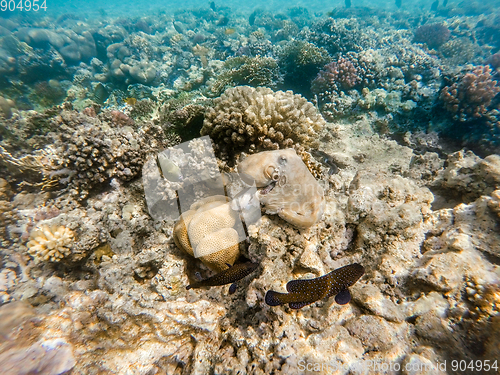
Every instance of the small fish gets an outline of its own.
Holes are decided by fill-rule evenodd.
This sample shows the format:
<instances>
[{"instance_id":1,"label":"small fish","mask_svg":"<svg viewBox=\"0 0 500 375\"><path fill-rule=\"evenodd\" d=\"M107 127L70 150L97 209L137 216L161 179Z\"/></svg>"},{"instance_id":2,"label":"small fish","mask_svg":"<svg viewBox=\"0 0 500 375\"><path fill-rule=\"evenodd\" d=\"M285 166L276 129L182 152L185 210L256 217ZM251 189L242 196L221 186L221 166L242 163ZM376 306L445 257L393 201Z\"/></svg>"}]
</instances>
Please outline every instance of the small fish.
<instances>
[{"instance_id":1,"label":"small fish","mask_svg":"<svg viewBox=\"0 0 500 375\"><path fill-rule=\"evenodd\" d=\"M402 0L395 0L395 5L398 7L396 8L401 8L402 4Z\"/></svg>"},{"instance_id":2,"label":"small fish","mask_svg":"<svg viewBox=\"0 0 500 375\"><path fill-rule=\"evenodd\" d=\"M109 93L105 86L101 83L99 83L95 86L93 94L96 102L100 104L103 104L107 99L109 95Z\"/></svg>"},{"instance_id":3,"label":"small fish","mask_svg":"<svg viewBox=\"0 0 500 375\"><path fill-rule=\"evenodd\" d=\"M216 11L216 6L214 1L211 1L209 5L210 5L210 8L212 11Z\"/></svg>"},{"instance_id":4,"label":"small fish","mask_svg":"<svg viewBox=\"0 0 500 375\"><path fill-rule=\"evenodd\" d=\"M258 267L259 263L248 262L244 262L246 263L241 263L231 266L227 269L213 276L201 281L192 284L187 286L188 291L190 289L203 287L208 286L219 286L228 284L232 284L230 287L230 295L236 291L236 282L241 279L250 274Z\"/></svg>"},{"instance_id":5,"label":"small fish","mask_svg":"<svg viewBox=\"0 0 500 375\"><path fill-rule=\"evenodd\" d=\"M345 0L345 6L346 8L350 8L351 6L351 0Z\"/></svg>"},{"instance_id":6,"label":"small fish","mask_svg":"<svg viewBox=\"0 0 500 375\"><path fill-rule=\"evenodd\" d=\"M124 100L125 103L131 106L133 106L137 103L137 99L132 97L129 97Z\"/></svg>"},{"instance_id":7,"label":"small fish","mask_svg":"<svg viewBox=\"0 0 500 375\"><path fill-rule=\"evenodd\" d=\"M178 22L173 22L173 26L176 31L180 34L184 34L185 30L185 29L182 23Z\"/></svg>"},{"instance_id":8,"label":"small fish","mask_svg":"<svg viewBox=\"0 0 500 375\"><path fill-rule=\"evenodd\" d=\"M225 34L227 35L231 35L235 33L236 31L236 29L234 28L226 28L225 30Z\"/></svg>"},{"instance_id":9,"label":"small fish","mask_svg":"<svg viewBox=\"0 0 500 375\"><path fill-rule=\"evenodd\" d=\"M319 161L330 167L328 174L331 175L335 174L338 172L338 168L336 164L334 163L333 158L333 157L320 150L312 150L311 152L313 156L314 156L319 159Z\"/></svg>"},{"instance_id":10,"label":"small fish","mask_svg":"<svg viewBox=\"0 0 500 375\"><path fill-rule=\"evenodd\" d=\"M180 168L163 153L159 153L157 156L157 165L163 178L164 178L172 182L179 182L183 179Z\"/></svg>"},{"instance_id":11,"label":"small fish","mask_svg":"<svg viewBox=\"0 0 500 375\"><path fill-rule=\"evenodd\" d=\"M431 11L435 12L436 11L437 11L439 4L439 0L435 0L431 5Z\"/></svg>"},{"instance_id":12,"label":"small fish","mask_svg":"<svg viewBox=\"0 0 500 375\"><path fill-rule=\"evenodd\" d=\"M286 288L289 293L283 293L272 291L268 291L265 296L265 302L270 306L276 306L288 303L290 308L295 309L299 309L316 301L334 296L337 303L342 305L347 303L351 300L351 296L347 288L353 285L364 273L364 267L359 264L355 263L337 269L323 276L313 279L297 280L293 280L287 283Z\"/></svg>"},{"instance_id":13,"label":"small fish","mask_svg":"<svg viewBox=\"0 0 500 375\"><path fill-rule=\"evenodd\" d=\"M443 3L443 7L446 7L447 5L448 0L444 0Z\"/></svg>"}]
</instances>

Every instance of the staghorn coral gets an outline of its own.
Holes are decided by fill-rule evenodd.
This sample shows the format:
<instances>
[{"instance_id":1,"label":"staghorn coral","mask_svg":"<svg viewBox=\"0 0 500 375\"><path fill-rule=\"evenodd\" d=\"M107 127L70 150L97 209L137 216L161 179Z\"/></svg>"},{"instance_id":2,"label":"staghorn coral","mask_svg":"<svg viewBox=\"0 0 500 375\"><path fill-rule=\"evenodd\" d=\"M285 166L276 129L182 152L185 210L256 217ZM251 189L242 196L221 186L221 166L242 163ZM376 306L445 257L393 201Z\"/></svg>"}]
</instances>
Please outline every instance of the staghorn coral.
<instances>
[{"instance_id":1,"label":"staghorn coral","mask_svg":"<svg viewBox=\"0 0 500 375\"><path fill-rule=\"evenodd\" d=\"M430 48L437 48L444 44L449 39L451 34L448 28L442 24L438 23L428 24L419 26L415 31L414 41L418 43L425 43Z\"/></svg>"},{"instance_id":2,"label":"staghorn coral","mask_svg":"<svg viewBox=\"0 0 500 375\"><path fill-rule=\"evenodd\" d=\"M469 37L460 37L458 38L454 38L441 45L438 52L443 55L447 64L451 66L463 65L472 63L477 64L483 63L484 59L480 57L485 53L479 44L473 42Z\"/></svg>"},{"instance_id":3,"label":"staghorn coral","mask_svg":"<svg viewBox=\"0 0 500 375\"><path fill-rule=\"evenodd\" d=\"M201 134L210 136L215 141L216 153L226 160L231 155L243 151L255 152L260 150L286 148L298 144L306 148L313 147L317 142L316 138L319 132L323 128L325 121L314 106L304 98L289 91L285 92L279 91L275 92L268 88L253 88L245 86L228 89L221 97L214 100L214 107L209 109L206 114Z\"/></svg>"},{"instance_id":4,"label":"staghorn coral","mask_svg":"<svg viewBox=\"0 0 500 375\"><path fill-rule=\"evenodd\" d=\"M29 254L33 257L36 264L42 261L58 262L71 253L70 247L74 241L74 232L64 226L50 226L43 225L42 227L33 231L30 236L30 240L27 244Z\"/></svg>"},{"instance_id":5,"label":"staghorn coral","mask_svg":"<svg viewBox=\"0 0 500 375\"><path fill-rule=\"evenodd\" d=\"M253 178L257 187L265 187L258 193L258 198L268 214L276 214L286 221L299 228L306 228L310 227L320 220L325 209L325 199L323 189L314 178L293 148L284 150L267 151L249 156L238 165L238 171Z\"/></svg>"},{"instance_id":6,"label":"staghorn coral","mask_svg":"<svg viewBox=\"0 0 500 375\"><path fill-rule=\"evenodd\" d=\"M443 103L446 110L454 114L455 119L462 121L479 118L485 115L495 96L500 92L500 88L497 81L493 79L490 66L481 65L476 67L450 86L446 86L442 89L439 97Z\"/></svg>"}]
</instances>

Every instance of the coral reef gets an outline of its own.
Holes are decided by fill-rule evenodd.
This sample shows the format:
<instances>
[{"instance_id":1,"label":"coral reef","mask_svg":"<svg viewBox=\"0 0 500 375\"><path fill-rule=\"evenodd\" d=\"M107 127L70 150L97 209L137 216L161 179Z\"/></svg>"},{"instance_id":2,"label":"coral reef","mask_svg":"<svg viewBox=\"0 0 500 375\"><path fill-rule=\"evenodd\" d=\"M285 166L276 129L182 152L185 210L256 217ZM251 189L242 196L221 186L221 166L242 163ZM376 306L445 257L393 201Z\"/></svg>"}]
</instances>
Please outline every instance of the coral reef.
<instances>
[{"instance_id":1,"label":"coral reef","mask_svg":"<svg viewBox=\"0 0 500 375\"><path fill-rule=\"evenodd\" d=\"M212 96L219 96L226 88L234 86L247 85L254 87L263 86L273 88L277 86L281 80L281 76L279 71L277 62L271 57L263 57L259 56L255 57L242 56L230 58L225 61L221 71L217 76L212 85L209 81L210 88L209 91Z\"/></svg>"},{"instance_id":2,"label":"coral reef","mask_svg":"<svg viewBox=\"0 0 500 375\"><path fill-rule=\"evenodd\" d=\"M408 363L432 364L452 359L493 359L496 354L495 321L498 277L492 261L500 240L497 235L498 214L492 209L499 172L493 159L484 160L471 153L447 162L448 172L443 169L444 162L431 164L434 171L423 181L419 175L430 167L413 162L417 155L409 148L373 133L368 118L362 118L350 126L346 123L326 124L328 137L322 148L340 167L339 172L326 178L331 188L325 190L325 210L322 220L303 233L277 217L265 216L258 223L248 226L249 245L241 249L241 254L260 264L253 280L242 280L243 287L230 296L225 288L185 289L194 281L197 269L206 277L209 273L174 244L174 220L155 221L148 215L140 182L132 182L127 185L112 184L107 190L91 194L85 201L75 201L67 194L54 198L29 195L5 190L5 198L20 214L32 215L41 202L59 205L58 223L72 222L81 227L77 240L85 257L81 268L56 275L48 262L25 261L30 269L21 276L22 260L15 256L18 249L10 246L3 249L9 260L0 273L11 281L1 298L23 299L36 306L39 322L34 328L44 336L36 336L22 347L57 339L61 359L73 356L75 373L132 371L145 374L151 371L172 373L217 372L231 371L286 374L301 372L301 364L326 362L356 368L375 362L404 365ZM263 302L267 290L284 290L286 281L315 278L352 262L362 264L367 273L351 288L353 303L339 307L332 299L313 303L297 313L286 307L269 307ZM192 166L183 167L198 175L205 166L194 155L205 144L193 139L186 148L193 156ZM23 223L18 219L6 228L8 237ZM448 206L440 207L431 202L440 192ZM469 188L466 205L452 200ZM467 348L478 342L484 343L474 354ZM80 236L90 232L95 239L82 242ZM432 152L422 152L423 160L433 160ZM37 356L36 365L45 362Z\"/></svg>"},{"instance_id":3,"label":"coral reef","mask_svg":"<svg viewBox=\"0 0 500 375\"><path fill-rule=\"evenodd\" d=\"M324 120L313 105L300 95L294 94L290 91L286 92L280 91L275 92L267 88L253 88L246 86L240 86L225 91L220 97L215 99L213 107L207 110L201 134L208 135L214 140L216 147L216 153L224 159L241 151L255 152L267 149L287 148L297 144L307 148L315 145L317 135L324 125Z\"/></svg>"},{"instance_id":4,"label":"coral reef","mask_svg":"<svg viewBox=\"0 0 500 375\"><path fill-rule=\"evenodd\" d=\"M132 9L109 3L98 10L91 1L66 14L11 12L0 18L0 339L0 367L4 373L87 374L271 374L318 373L387 374L449 374L451 360L477 364L500 357L499 264L500 156L500 116L497 54L500 48L500 16L498 4L474 1L456 4L408 2L387 6L357 3L335 8L324 2L308 2L307 7L277 8L276 2L258 10L255 3L242 3L236 8L213 1L188 10L183 3L172 4L151 15L151 8ZM285 291L287 283L316 278L353 263L361 265L366 273L349 289L353 302L340 306L331 298L321 299L297 311L287 305L270 307L264 299L268 290ZM239 280L240 288L186 288L202 284L231 263L240 255L237 267L252 266L252 276ZM299 217L286 190L306 182L322 187L315 206ZM239 193L242 184L234 173L238 164L254 166L262 189ZM300 166L290 175L278 160L251 163L264 150L291 154ZM268 214L236 231L236 222L247 207L261 213L259 196ZM43 251L67 241L53 262ZM278 207L269 199L279 192ZM281 216L279 206L290 205Z\"/></svg>"},{"instance_id":5,"label":"coral reef","mask_svg":"<svg viewBox=\"0 0 500 375\"><path fill-rule=\"evenodd\" d=\"M311 91L317 93L328 91L336 91L347 90L352 88L361 81L357 69L351 61L343 57L339 57L339 59L324 66L312 83Z\"/></svg>"},{"instance_id":6,"label":"coral reef","mask_svg":"<svg viewBox=\"0 0 500 375\"><path fill-rule=\"evenodd\" d=\"M451 33L449 29L443 24L436 23L434 24L427 24L419 26L415 31L414 41L420 43L424 43L430 48L437 48L447 42L450 37Z\"/></svg>"},{"instance_id":7,"label":"coral reef","mask_svg":"<svg viewBox=\"0 0 500 375\"><path fill-rule=\"evenodd\" d=\"M90 190L115 178L119 181L129 181L138 176L148 153L162 146L169 145L169 140L161 127L150 123L137 124L122 112L114 110L104 111L95 117L82 114L72 110L58 108L44 115L43 121L50 129L57 130L41 137L38 141L40 144L49 143L50 145L18 158L14 157L4 149L0 149L3 159L17 175L22 176L26 183L47 188L51 188L58 185L67 186L80 199L85 198ZM28 118L20 121L33 122L41 120Z\"/></svg>"},{"instance_id":8,"label":"coral reef","mask_svg":"<svg viewBox=\"0 0 500 375\"><path fill-rule=\"evenodd\" d=\"M441 90L440 97L446 110L452 113L457 120L462 121L466 121L470 119L482 117L486 114L493 99L500 91L497 80L493 78L490 66L477 66L471 71L465 74L459 81L454 83L450 86L446 86Z\"/></svg>"},{"instance_id":9,"label":"coral reef","mask_svg":"<svg viewBox=\"0 0 500 375\"><path fill-rule=\"evenodd\" d=\"M71 246L74 241L74 233L69 229L63 226L54 226L52 227L45 226L34 230L30 235L30 240L27 244L29 254L33 257L36 264L42 261L58 262L59 261L71 253Z\"/></svg>"},{"instance_id":10,"label":"coral reef","mask_svg":"<svg viewBox=\"0 0 500 375\"><path fill-rule=\"evenodd\" d=\"M283 84L295 92L307 96L309 89L309 83L317 73L320 68L331 60L329 53L323 48L317 47L315 44L300 40L294 39L281 46L277 46L275 52L278 58L278 62L283 78Z\"/></svg>"},{"instance_id":11,"label":"coral reef","mask_svg":"<svg viewBox=\"0 0 500 375\"><path fill-rule=\"evenodd\" d=\"M34 48L48 49L51 47L56 49L60 54L66 63L73 64L83 61L89 60L96 55L96 48L94 40L89 31L83 31L79 34L71 30L65 30L57 32L53 30L37 28L22 28L17 31L16 36L19 40L24 42Z\"/></svg>"}]
</instances>

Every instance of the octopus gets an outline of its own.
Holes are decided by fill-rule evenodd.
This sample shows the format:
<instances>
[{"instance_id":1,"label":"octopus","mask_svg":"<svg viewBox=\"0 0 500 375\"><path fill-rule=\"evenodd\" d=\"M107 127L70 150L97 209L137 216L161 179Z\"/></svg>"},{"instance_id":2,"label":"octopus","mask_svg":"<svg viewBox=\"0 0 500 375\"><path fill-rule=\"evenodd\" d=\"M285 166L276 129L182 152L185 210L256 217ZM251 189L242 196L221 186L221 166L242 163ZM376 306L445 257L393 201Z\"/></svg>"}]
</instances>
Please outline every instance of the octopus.
<instances>
[{"instance_id":1,"label":"octopus","mask_svg":"<svg viewBox=\"0 0 500 375\"><path fill-rule=\"evenodd\" d=\"M266 213L277 215L297 228L304 229L311 227L321 219L325 208L325 199L323 189L313 176L293 148L284 150L266 151L249 156L238 164L238 171L243 181L250 184L254 182L259 189L257 196Z\"/></svg>"},{"instance_id":2,"label":"octopus","mask_svg":"<svg viewBox=\"0 0 500 375\"><path fill-rule=\"evenodd\" d=\"M364 267L359 264L355 263L334 270L326 275L313 279L297 280L293 280L287 283L286 288L289 293L282 293L274 291L268 291L265 296L265 302L270 306L278 306L288 303L290 308L295 309L300 309L303 307L319 300L335 296L335 300L338 304L343 305L350 302L351 296L348 287L352 286L364 273Z\"/></svg>"}]
</instances>

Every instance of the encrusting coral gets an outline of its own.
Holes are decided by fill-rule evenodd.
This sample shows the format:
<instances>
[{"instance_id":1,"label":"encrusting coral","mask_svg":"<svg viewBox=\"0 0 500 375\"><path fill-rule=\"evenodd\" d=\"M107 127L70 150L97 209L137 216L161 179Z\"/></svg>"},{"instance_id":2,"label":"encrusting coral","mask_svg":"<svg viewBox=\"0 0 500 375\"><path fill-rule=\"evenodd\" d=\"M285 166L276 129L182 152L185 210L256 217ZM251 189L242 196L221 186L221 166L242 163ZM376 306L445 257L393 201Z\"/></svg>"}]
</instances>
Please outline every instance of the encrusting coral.
<instances>
[{"instance_id":1,"label":"encrusting coral","mask_svg":"<svg viewBox=\"0 0 500 375\"><path fill-rule=\"evenodd\" d=\"M254 152L271 149L288 148L296 144L306 147L314 147L317 143L318 132L323 128L325 121L314 106L303 97L290 91L285 92L279 91L275 92L268 88L254 88L246 86L240 86L226 90L219 98L214 100L214 106L207 111L201 133L203 135L208 135L214 140L216 151L224 160L230 155L243 151Z\"/></svg>"},{"instance_id":2,"label":"encrusting coral","mask_svg":"<svg viewBox=\"0 0 500 375\"><path fill-rule=\"evenodd\" d=\"M70 247L74 240L74 232L64 226L52 226L50 227L45 225L38 229L32 232L30 237L31 239L27 244L28 252L34 259L35 263L38 263L42 261L48 261L57 262L72 253Z\"/></svg>"},{"instance_id":3,"label":"encrusting coral","mask_svg":"<svg viewBox=\"0 0 500 375\"><path fill-rule=\"evenodd\" d=\"M238 172L253 178L257 187L265 187L259 191L258 197L266 212L272 214L277 214L283 219L295 226L301 228L307 228L313 225L321 219L325 208L325 199L323 189L315 179L301 159L292 148L287 150L265 151L249 156L238 165Z\"/></svg>"}]
</instances>

